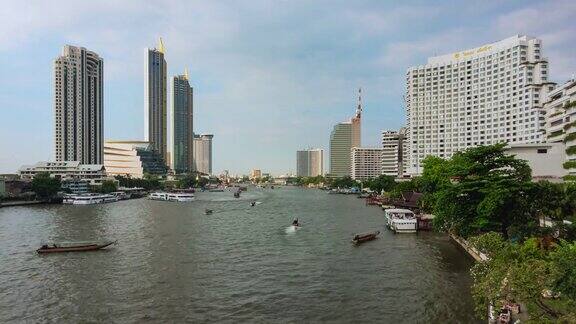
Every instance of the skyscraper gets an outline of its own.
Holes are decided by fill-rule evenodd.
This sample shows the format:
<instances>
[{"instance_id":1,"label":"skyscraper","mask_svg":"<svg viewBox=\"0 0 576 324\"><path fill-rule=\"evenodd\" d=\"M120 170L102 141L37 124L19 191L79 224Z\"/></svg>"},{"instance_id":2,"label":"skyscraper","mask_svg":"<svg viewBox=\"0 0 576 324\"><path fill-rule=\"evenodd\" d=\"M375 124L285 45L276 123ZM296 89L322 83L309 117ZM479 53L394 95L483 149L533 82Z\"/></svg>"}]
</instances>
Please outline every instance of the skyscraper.
<instances>
[{"instance_id":1,"label":"skyscraper","mask_svg":"<svg viewBox=\"0 0 576 324\"><path fill-rule=\"evenodd\" d=\"M536 143L544 140L545 113L542 100L555 85L548 80L548 63L542 52L542 42L538 39L526 36L515 36L500 41L460 52L429 58L427 64L409 68L406 77L406 107L407 123L410 151L410 170L414 175L422 172L421 160L430 155L448 158L458 151L478 145L488 145L501 142L510 143Z\"/></svg>"},{"instance_id":2,"label":"skyscraper","mask_svg":"<svg viewBox=\"0 0 576 324\"><path fill-rule=\"evenodd\" d=\"M359 89L358 107L357 105L355 116L348 121L336 124L331 132L330 141L330 176L337 177L349 176L351 171L351 151L352 147L361 147L361 116L362 110L361 89Z\"/></svg>"},{"instance_id":3,"label":"skyscraper","mask_svg":"<svg viewBox=\"0 0 576 324\"><path fill-rule=\"evenodd\" d=\"M172 148L171 152L172 156L171 161L173 169L176 173L182 173L194 171L194 144L193 121L193 89L190 85L187 69L185 74L173 77L171 81L171 100L172 122Z\"/></svg>"},{"instance_id":4,"label":"skyscraper","mask_svg":"<svg viewBox=\"0 0 576 324\"><path fill-rule=\"evenodd\" d=\"M158 48L151 49L145 48L144 73L144 122L145 140L151 143L154 150L160 153L165 162L167 159L167 65L164 57L165 51L164 45L160 37Z\"/></svg>"},{"instance_id":5,"label":"skyscraper","mask_svg":"<svg viewBox=\"0 0 576 324\"><path fill-rule=\"evenodd\" d=\"M194 170L203 173L208 174L212 174L213 155L212 154L212 140L215 135L209 134L194 135Z\"/></svg>"},{"instance_id":6,"label":"skyscraper","mask_svg":"<svg viewBox=\"0 0 576 324\"><path fill-rule=\"evenodd\" d=\"M103 164L103 60L95 52L89 51L85 48L66 45L63 49L62 55L54 60L54 85L55 92L54 96L55 118L55 149L56 161L77 161L83 164Z\"/></svg>"},{"instance_id":7,"label":"skyscraper","mask_svg":"<svg viewBox=\"0 0 576 324\"><path fill-rule=\"evenodd\" d=\"M305 150L297 151L297 176L308 177L313 177L323 175L324 170L323 167L323 149L309 149Z\"/></svg>"}]
</instances>

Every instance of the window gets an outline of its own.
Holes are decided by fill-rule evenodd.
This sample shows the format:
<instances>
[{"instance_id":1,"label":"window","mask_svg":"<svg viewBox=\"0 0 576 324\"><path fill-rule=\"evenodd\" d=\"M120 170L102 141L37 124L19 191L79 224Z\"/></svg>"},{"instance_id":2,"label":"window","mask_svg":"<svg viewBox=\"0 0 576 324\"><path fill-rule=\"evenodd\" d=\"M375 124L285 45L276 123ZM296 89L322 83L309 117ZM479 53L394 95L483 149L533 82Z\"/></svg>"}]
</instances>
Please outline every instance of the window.
<instances>
[{"instance_id":1,"label":"window","mask_svg":"<svg viewBox=\"0 0 576 324\"><path fill-rule=\"evenodd\" d=\"M547 149L537 149L537 153L540 154L545 154L547 153Z\"/></svg>"}]
</instances>

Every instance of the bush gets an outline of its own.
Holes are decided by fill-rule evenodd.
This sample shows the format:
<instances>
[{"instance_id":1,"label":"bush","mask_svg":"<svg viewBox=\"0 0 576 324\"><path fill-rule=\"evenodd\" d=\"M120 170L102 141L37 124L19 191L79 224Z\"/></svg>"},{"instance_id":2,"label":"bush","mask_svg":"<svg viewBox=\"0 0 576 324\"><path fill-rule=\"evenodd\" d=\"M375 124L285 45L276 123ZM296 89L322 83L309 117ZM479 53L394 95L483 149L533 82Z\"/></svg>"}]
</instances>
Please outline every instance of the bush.
<instances>
[{"instance_id":1,"label":"bush","mask_svg":"<svg viewBox=\"0 0 576 324\"><path fill-rule=\"evenodd\" d=\"M564 169L567 169L576 168L576 161L566 161L568 162L564 162L563 165Z\"/></svg>"}]
</instances>

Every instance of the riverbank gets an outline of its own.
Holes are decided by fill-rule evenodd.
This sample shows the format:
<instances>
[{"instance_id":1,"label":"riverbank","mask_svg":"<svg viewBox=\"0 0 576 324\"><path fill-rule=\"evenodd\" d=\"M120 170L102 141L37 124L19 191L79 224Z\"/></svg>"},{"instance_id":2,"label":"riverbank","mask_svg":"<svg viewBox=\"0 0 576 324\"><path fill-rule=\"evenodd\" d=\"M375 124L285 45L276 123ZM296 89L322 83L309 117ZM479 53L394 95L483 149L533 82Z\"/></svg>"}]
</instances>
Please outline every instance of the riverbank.
<instances>
[{"instance_id":1,"label":"riverbank","mask_svg":"<svg viewBox=\"0 0 576 324\"><path fill-rule=\"evenodd\" d=\"M44 201L32 200L34 201L14 201L4 202L0 202L0 208L5 207L24 206L34 205L43 204L50 204L50 202Z\"/></svg>"}]
</instances>

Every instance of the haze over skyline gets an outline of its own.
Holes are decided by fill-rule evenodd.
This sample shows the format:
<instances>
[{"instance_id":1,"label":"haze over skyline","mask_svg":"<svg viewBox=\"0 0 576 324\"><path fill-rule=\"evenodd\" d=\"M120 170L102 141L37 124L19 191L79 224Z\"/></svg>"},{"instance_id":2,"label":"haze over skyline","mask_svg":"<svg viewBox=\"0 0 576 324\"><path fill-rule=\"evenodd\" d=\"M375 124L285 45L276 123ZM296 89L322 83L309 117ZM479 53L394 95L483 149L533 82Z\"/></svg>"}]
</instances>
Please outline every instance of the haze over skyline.
<instances>
[{"instance_id":1,"label":"haze over skyline","mask_svg":"<svg viewBox=\"0 0 576 324\"><path fill-rule=\"evenodd\" d=\"M405 122L403 98L405 90L405 72L408 67L425 63L427 57L472 48L517 34L526 34L543 39L543 51L550 63L550 80L561 84L576 72L576 62L572 59L576 49L576 3L572 1L515 1L468 4L464 7L448 1L429 4L423 1L408 1L401 4L366 1L360 3L317 1L249 1L234 3L161 1L142 3L135 1L78 3L74 2L6 1L0 14L4 26L0 31L0 110L0 173L14 173L21 165L54 159L53 61L67 44L84 47L99 54L104 60L104 82L105 139L143 140L143 73L143 48L156 46L158 37L164 38L169 77L182 73L188 68L194 95L195 133L214 133L214 173L225 170L246 175L252 167L276 174L295 171L296 150L309 147L323 148L327 154L330 131L335 123L346 120L355 113L358 87L362 87L364 102L362 140L363 146L379 146L382 130L400 128Z\"/></svg>"}]
</instances>

